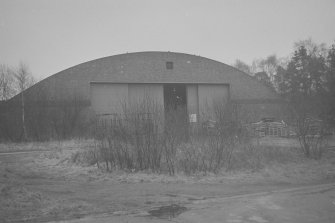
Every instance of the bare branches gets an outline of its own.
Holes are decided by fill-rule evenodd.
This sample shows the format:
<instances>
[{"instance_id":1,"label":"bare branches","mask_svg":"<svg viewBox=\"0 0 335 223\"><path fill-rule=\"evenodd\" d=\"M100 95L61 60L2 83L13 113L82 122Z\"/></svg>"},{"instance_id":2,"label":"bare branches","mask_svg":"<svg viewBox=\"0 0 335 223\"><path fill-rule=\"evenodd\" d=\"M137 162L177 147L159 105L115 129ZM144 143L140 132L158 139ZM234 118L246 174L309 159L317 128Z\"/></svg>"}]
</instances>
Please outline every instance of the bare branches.
<instances>
[{"instance_id":1,"label":"bare branches","mask_svg":"<svg viewBox=\"0 0 335 223\"><path fill-rule=\"evenodd\" d=\"M215 120L215 126L210 129L203 129L203 125L200 123L196 126L191 127L183 108L167 111L163 114L159 105L149 100L144 100L143 102L127 107L125 106L124 114L113 114L110 118L102 117L98 122L96 130L96 141L99 148L97 157L101 160L100 168L103 167L108 171L115 169L121 169L131 171L149 170L155 172L166 172L170 175L175 175L178 171L182 171L187 174L192 174L198 172L218 172L223 169L230 170L234 158L235 148L247 142L243 137L247 137L242 129L241 121L237 114L238 106L229 105L225 106L225 101L215 102L213 119ZM164 123L160 122L163 118Z\"/></svg>"},{"instance_id":2,"label":"bare branches","mask_svg":"<svg viewBox=\"0 0 335 223\"><path fill-rule=\"evenodd\" d=\"M16 80L17 89L19 93L25 90L31 86L35 83L35 80L30 71L27 65L21 62L18 67L14 72L14 76Z\"/></svg>"},{"instance_id":3,"label":"bare branches","mask_svg":"<svg viewBox=\"0 0 335 223\"><path fill-rule=\"evenodd\" d=\"M7 100L12 97L15 93L16 92L14 84L15 81L14 76L14 72L9 66L4 64L0 64L0 101L5 100Z\"/></svg>"},{"instance_id":4,"label":"bare branches","mask_svg":"<svg viewBox=\"0 0 335 223\"><path fill-rule=\"evenodd\" d=\"M7 100L11 98L15 95L25 90L31 86L35 83L35 80L30 71L27 65L23 63L19 63L18 67L11 67L5 64L0 64L0 101L5 100Z\"/></svg>"},{"instance_id":5,"label":"bare branches","mask_svg":"<svg viewBox=\"0 0 335 223\"><path fill-rule=\"evenodd\" d=\"M24 91L34 83L34 80L28 68L28 66L21 62L19 65L19 66L14 74L15 79L16 77L16 82L18 89L18 90L21 95L21 108L22 114L21 112L22 128L22 140L27 140L27 136L25 118L25 106Z\"/></svg>"}]
</instances>

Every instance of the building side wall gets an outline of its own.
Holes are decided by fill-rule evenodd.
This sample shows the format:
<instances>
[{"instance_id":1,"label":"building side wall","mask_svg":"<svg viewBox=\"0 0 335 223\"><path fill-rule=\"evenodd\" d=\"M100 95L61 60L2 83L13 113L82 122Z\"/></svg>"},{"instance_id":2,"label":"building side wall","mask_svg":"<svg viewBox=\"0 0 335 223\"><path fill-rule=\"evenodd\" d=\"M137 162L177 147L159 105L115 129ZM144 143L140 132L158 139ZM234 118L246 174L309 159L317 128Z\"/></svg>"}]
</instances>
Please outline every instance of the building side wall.
<instances>
[{"instance_id":1,"label":"building side wall","mask_svg":"<svg viewBox=\"0 0 335 223\"><path fill-rule=\"evenodd\" d=\"M242 122L249 123L259 121L263 118L275 118L275 120L279 121L283 120L286 121L287 117L287 110L285 109L286 105L287 104L281 103L270 103L254 102L252 103L238 103L237 106L237 113L239 118Z\"/></svg>"}]
</instances>

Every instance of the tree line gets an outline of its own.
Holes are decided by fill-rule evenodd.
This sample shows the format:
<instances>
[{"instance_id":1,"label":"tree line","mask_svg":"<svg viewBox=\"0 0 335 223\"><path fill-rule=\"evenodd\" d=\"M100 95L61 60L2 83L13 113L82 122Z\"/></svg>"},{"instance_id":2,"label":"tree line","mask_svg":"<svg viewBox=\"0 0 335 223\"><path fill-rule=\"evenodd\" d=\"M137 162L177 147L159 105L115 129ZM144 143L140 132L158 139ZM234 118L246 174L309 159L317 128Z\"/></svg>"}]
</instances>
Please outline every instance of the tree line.
<instances>
[{"instance_id":1,"label":"tree line","mask_svg":"<svg viewBox=\"0 0 335 223\"><path fill-rule=\"evenodd\" d=\"M283 58L279 58L274 54L262 59L256 59L249 65L240 60L236 60L234 66L274 89L288 102L297 110L299 106L305 106L304 110L307 110L309 114L321 118L334 125L335 123L335 44L328 47L323 43L319 44L314 42L311 38L300 41L294 43L294 48L291 56Z\"/></svg>"},{"instance_id":2,"label":"tree line","mask_svg":"<svg viewBox=\"0 0 335 223\"><path fill-rule=\"evenodd\" d=\"M264 59L254 60L251 66L239 60L234 64L235 67L255 77L260 81L277 91L286 102L287 120L291 126L294 126L304 154L308 157L320 158L322 152L321 150L324 136L332 132L335 126L335 44L328 47L324 43L318 44L309 39L307 40L299 41L294 44L294 50L291 56L286 58L279 58L275 55L270 55ZM317 126L317 132L314 131Z\"/></svg>"}]
</instances>

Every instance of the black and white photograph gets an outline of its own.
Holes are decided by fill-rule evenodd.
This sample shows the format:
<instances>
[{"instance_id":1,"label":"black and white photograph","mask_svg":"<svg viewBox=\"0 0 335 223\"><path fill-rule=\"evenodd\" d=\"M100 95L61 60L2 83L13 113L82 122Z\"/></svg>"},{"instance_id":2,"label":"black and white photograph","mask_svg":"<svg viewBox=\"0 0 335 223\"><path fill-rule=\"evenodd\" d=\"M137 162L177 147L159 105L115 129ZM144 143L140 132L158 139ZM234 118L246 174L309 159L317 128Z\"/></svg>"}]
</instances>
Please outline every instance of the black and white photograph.
<instances>
[{"instance_id":1,"label":"black and white photograph","mask_svg":"<svg viewBox=\"0 0 335 223\"><path fill-rule=\"evenodd\" d=\"M0 0L0 223L281 223L335 223L335 0Z\"/></svg>"}]
</instances>

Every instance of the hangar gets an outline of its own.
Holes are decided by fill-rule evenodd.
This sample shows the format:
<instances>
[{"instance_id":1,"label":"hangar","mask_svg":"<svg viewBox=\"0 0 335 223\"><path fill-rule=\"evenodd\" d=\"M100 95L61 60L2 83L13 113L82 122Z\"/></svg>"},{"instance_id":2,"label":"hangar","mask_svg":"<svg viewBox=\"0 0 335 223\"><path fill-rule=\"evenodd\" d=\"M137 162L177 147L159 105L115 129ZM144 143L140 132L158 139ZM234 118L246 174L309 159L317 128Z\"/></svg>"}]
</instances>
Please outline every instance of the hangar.
<instances>
[{"instance_id":1,"label":"hangar","mask_svg":"<svg viewBox=\"0 0 335 223\"><path fill-rule=\"evenodd\" d=\"M198 56L180 53L166 52L142 52L138 53L129 53L101 59L98 61L89 62L93 67L97 67L97 62L100 62L103 66L89 82L90 104L97 115L108 114L117 114L122 113L122 108L121 103L135 104L144 99L150 98L166 110L182 107L193 121L208 119L213 117L212 110L215 103L226 104L231 101L246 105L250 108L251 106L258 107L257 112L260 117L272 117L276 106L280 100L278 96L273 90L259 82L254 78L228 65L213 60Z\"/></svg>"},{"instance_id":2,"label":"hangar","mask_svg":"<svg viewBox=\"0 0 335 223\"><path fill-rule=\"evenodd\" d=\"M242 105L256 114L253 121L257 121L262 117L276 117L281 103L280 98L274 90L262 84L255 78L233 67L214 60L199 56L181 53L169 52L136 52L106 57L86 62L64 70L41 81L25 91L25 101L47 101L49 105L56 107L60 103L67 101L69 107L73 104L71 99L76 99L76 103L80 102L83 111L93 110L96 115L113 114L123 113L121 104L132 104L149 98L162 107L165 111L182 107L193 122L199 122L211 116L213 105L218 102L224 105L229 102L233 102ZM19 101L20 97L9 99L9 103Z\"/></svg>"}]
</instances>

